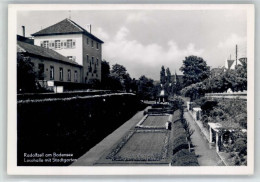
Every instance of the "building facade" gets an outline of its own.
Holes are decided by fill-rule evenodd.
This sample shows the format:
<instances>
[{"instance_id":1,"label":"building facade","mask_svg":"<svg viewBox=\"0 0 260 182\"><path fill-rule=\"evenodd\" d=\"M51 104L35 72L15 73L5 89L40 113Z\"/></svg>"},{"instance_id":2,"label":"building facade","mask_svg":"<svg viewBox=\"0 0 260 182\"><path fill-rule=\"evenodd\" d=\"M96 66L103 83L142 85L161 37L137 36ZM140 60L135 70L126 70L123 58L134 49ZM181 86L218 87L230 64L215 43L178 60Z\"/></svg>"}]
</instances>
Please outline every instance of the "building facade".
<instances>
[{"instance_id":1,"label":"building facade","mask_svg":"<svg viewBox=\"0 0 260 182\"><path fill-rule=\"evenodd\" d=\"M82 66L78 82L83 83L88 83L94 79L101 81L101 71L102 49L102 45L104 42L68 18L57 23L39 31L31 35L34 37L34 44L45 48L50 49L66 57L71 61L81 66ZM58 67L53 69L59 69Z\"/></svg>"},{"instance_id":2,"label":"building facade","mask_svg":"<svg viewBox=\"0 0 260 182\"><path fill-rule=\"evenodd\" d=\"M49 81L53 82L53 84L56 82L63 82L80 83L81 74L83 67L77 63L58 53L50 49L49 49L18 40L17 43L17 53L29 58L32 63L33 63L35 71L37 74L38 79L39 83L43 86L47 86L45 85Z\"/></svg>"}]
</instances>

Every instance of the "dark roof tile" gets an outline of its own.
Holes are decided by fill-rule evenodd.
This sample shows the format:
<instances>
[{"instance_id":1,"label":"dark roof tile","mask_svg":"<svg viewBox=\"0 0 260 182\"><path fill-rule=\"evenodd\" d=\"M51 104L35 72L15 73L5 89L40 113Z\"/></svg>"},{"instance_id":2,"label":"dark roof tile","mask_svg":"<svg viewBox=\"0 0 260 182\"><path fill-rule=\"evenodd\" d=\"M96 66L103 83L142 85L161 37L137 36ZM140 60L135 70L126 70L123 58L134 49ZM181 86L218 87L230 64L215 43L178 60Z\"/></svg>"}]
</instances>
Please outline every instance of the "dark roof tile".
<instances>
[{"instance_id":1,"label":"dark roof tile","mask_svg":"<svg viewBox=\"0 0 260 182\"><path fill-rule=\"evenodd\" d=\"M73 21L69 19L65 19L57 23L39 31L31 35L34 36L40 36L51 35L68 34L82 33L97 41L101 43L105 43L103 41L96 37L92 34L91 34L86 30L79 25L77 24Z\"/></svg>"}]
</instances>

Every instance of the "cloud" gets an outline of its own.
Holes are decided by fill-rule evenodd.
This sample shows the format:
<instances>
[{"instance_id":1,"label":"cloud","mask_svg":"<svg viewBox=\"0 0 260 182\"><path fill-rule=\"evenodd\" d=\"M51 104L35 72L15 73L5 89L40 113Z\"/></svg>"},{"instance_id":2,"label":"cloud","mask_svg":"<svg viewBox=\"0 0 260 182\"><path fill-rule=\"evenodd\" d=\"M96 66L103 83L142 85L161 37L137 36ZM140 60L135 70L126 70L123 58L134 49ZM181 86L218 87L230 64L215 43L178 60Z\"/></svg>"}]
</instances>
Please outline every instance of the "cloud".
<instances>
[{"instance_id":1,"label":"cloud","mask_svg":"<svg viewBox=\"0 0 260 182\"><path fill-rule=\"evenodd\" d=\"M128 40L129 30L125 27L121 27L114 37L110 39L110 41L104 44L103 49L103 57L112 65L116 63L124 65L127 69L131 76L137 78L144 74L145 75L150 75L154 79L159 79L159 71L162 65L166 67L170 67L170 69L174 67L177 71L182 64L182 60L186 57L184 56L195 55L200 56L204 50L202 49L196 49L194 44L190 43L186 47L182 49L178 47L177 43L172 40L168 41L166 48L158 44L154 43L146 45L137 40Z\"/></svg>"},{"instance_id":2,"label":"cloud","mask_svg":"<svg viewBox=\"0 0 260 182\"><path fill-rule=\"evenodd\" d=\"M217 47L222 50L220 51L226 55L226 57L227 57L231 55L233 59L235 56L235 46L238 45L238 58L241 57L246 57L247 53L247 39L248 38L239 36L236 34L231 34L229 38L228 37L225 41L219 42L219 43Z\"/></svg>"},{"instance_id":3,"label":"cloud","mask_svg":"<svg viewBox=\"0 0 260 182\"><path fill-rule=\"evenodd\" d=\"M104 31L101 27L98 27L95 34L96 34L96 36L100 38L105 41L106 41L110 38L109 34Z\"/></svg>"},{"instance_id":4,"label":"cloud","mask_svg":"<svg viewBox=\"0 0 260 182\"><path fill-rule=\"evenodd\" d=\"M224 41L219 42L218 47L219 48L227 48L234 47L236 44L241 45L245 45L247 40L247 38L245 37L241 37L236 34L231 34L231 36Z\"/></svg>"},{"instance_id":5,"label":"cloud","mask_svg":"<svg viewBox=\"0 0 260 182\"><path fill-rule=\"evenodd\" d=\"M146 13L142 12L135 12L137 13L132 13L127 16L126 21L127 22L146 22L151 20L147 15Z\"/></svg>"}]
</instances>

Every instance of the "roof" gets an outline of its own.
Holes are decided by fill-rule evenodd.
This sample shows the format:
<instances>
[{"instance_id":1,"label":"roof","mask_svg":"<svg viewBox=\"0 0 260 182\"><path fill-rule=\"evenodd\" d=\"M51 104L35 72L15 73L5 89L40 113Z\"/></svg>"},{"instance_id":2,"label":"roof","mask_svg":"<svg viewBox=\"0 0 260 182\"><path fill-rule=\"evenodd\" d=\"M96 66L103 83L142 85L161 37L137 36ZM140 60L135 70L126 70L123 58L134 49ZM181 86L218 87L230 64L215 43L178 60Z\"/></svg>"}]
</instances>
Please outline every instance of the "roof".
<instances>
[{"instance_id":1,"label":"roof","mask_svg":"<svg viewBox=\"0 0 260 182\"><path fill-rule=\"evenodd\" d=\"M35 56L44 57L50 59L61 61L67 63L75 65L80 66L79 64L58 53L56 51L46 48L38 46L23 42L17 40L18 52L25 52Z\"/></svg>"},{"instance_id":2,"label":"roof","mask_svg":"<svg viewBox=\"0 0 260 182\"><path fill-rule=\"evenodd\" d=\"M18 35L17 36L17 40L31 44L34 44L34 39L33 39L26 37Z\"/></svg>"},{"instance_id":3,"label":"roof","mask_svg":"<svg viewBox=\"0 0 260 182\"><path fill-rule=\"evenodd\" d=\"M228 69L230 69L234 62L234 60L227 60L228 65Z\"/></svg>"},{"instance_id":4,"label":"roof","mask_svg":"<svg viewBox=\"0 0 260 182\"><path fill-rule=\"evenodd\" d=\"M86 35L94 40L95 40L101 43L105 43L104 42L92 34L90 33L79 25L74 22L71 20L66 18L66 19L63 20L57 23L39 31L31 35L34 36L39 36L54 35L71 34L77 34L81 33Z\"/></svg>"}]
</instances>

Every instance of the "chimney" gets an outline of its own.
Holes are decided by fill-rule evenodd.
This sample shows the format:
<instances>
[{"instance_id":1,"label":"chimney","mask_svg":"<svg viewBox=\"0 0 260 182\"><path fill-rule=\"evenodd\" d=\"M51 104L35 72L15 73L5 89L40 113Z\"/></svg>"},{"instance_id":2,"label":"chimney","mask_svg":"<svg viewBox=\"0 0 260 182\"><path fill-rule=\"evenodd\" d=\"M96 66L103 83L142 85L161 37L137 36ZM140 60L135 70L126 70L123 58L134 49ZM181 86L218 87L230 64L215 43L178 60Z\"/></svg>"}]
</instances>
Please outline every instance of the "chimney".
<instances>
[{"instance_id":1,"label":"chimney","mask_svg":"<svg viewBox=\"0 0 260 182\"><path fill-rule=\"evenodd\" d=\"M89 27L89 32L91 35L91 24L87 24L87 27Z\"/></svg>"},{"instance_id":2,"label":"chimney","mask_svg":"<svg viewBox=\"0 0 260 182\"><path fill-rule=\"evenodd\" d=\"M25 26L22 26L22 34L24 38L25 36Z\"/></svg>"}]
</instances>

